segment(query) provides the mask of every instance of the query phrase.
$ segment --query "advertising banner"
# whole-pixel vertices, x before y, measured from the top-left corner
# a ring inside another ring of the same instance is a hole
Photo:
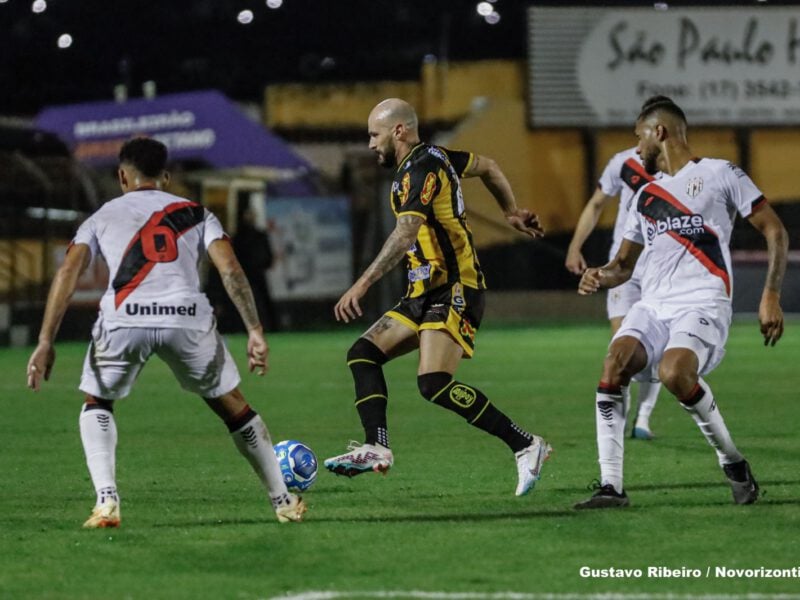
[[[123,103],[111,102],[95,102],[45,108],[36,118],[36,127],[56,133],[68,144],[77,158],[88,164],[98,166],[116,164],[119,149],[124,141],[138,135],[146,135],[161,141],[168,147],[172,160],[201,160],[214,167],[264,166],[305,172],[311,167],[305,160],[293,152],[286,142],[243,114],[238,107],[221,93],[212,90],[160,96],[152,99],[134,99]]]
[[[296,299],[336,299],[352,285],[352,248],[349,201],[346,197],[306,197],[302,198],[269,198],[266,202],[267,228],[274,256],[273,266],[267,273],[272,298],[278,301]]]
[[[800,7],[704,8],[669,8],[665,1],[652,8],[536,7],[529,8],[529,123],[533,126],[632,126],[643,101],[655,94],[669,95],[685,111],[691,125],[783,125],[800,123]]]

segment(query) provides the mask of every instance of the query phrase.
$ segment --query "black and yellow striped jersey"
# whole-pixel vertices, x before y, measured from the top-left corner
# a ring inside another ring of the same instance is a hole
[[[391,201],[393,211],[397,217],[407,214],[416,215],[424,219],[414,244],[406,255],[409,281],[407,297],[417,297],[432,289],[457,283],[473,289],[485,289],[485,282],[473,243],[472,234],[467,222],[460,179],[473,163],[474,155],[468,152],[452,151],[433,145],[422,143],[413,148],[398,167],[392,184]]]

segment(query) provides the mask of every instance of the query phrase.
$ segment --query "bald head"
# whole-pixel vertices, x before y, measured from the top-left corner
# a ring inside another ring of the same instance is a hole
[[[388,168],[392,168],[409,153],[412,148],[419,143],[418,120],[415,110],[408,102],[398,98],[390,98],[382,101],[373,108],[368,119],[368,132],[370,139],[369,147],[377,154],[379,164]]]
[[[418,119],[414,108],[407,102],[398,98],[390,98],[382,101],[376,105],[370,113],[369,120],[390,128],[395,126],[401,124],[410,130],[417,131],[418,127]]]

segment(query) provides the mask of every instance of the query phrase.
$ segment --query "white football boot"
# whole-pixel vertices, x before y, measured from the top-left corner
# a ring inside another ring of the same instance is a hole
[[[334,474],[350,477],[369,472],[377,472],[385,475],[393,465],[393,455],[391,450],[380,445],[362,444],[351,440],[346,453],[326,459],[323,465]]]
[[[518,473],[518,484],[515,492],[516,496],[522,496],[526,494],[534,487],[536,482],[540,479],[541,467],[552,451],[552,447],[541,437],[534,435],[531,445],[515,454]]]

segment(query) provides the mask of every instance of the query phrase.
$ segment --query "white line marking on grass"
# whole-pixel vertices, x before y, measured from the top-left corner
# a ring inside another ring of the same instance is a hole
[[[357,598],[375,599],[446,600],[797,600],[798,596],[794,594],[687,594],[613,593],[591,594],[554,594],[506,592],[487,593],[475,592],[445,592],[410,590],[408,591],[309,591],[273,596],[266,600],[333,600]]]

